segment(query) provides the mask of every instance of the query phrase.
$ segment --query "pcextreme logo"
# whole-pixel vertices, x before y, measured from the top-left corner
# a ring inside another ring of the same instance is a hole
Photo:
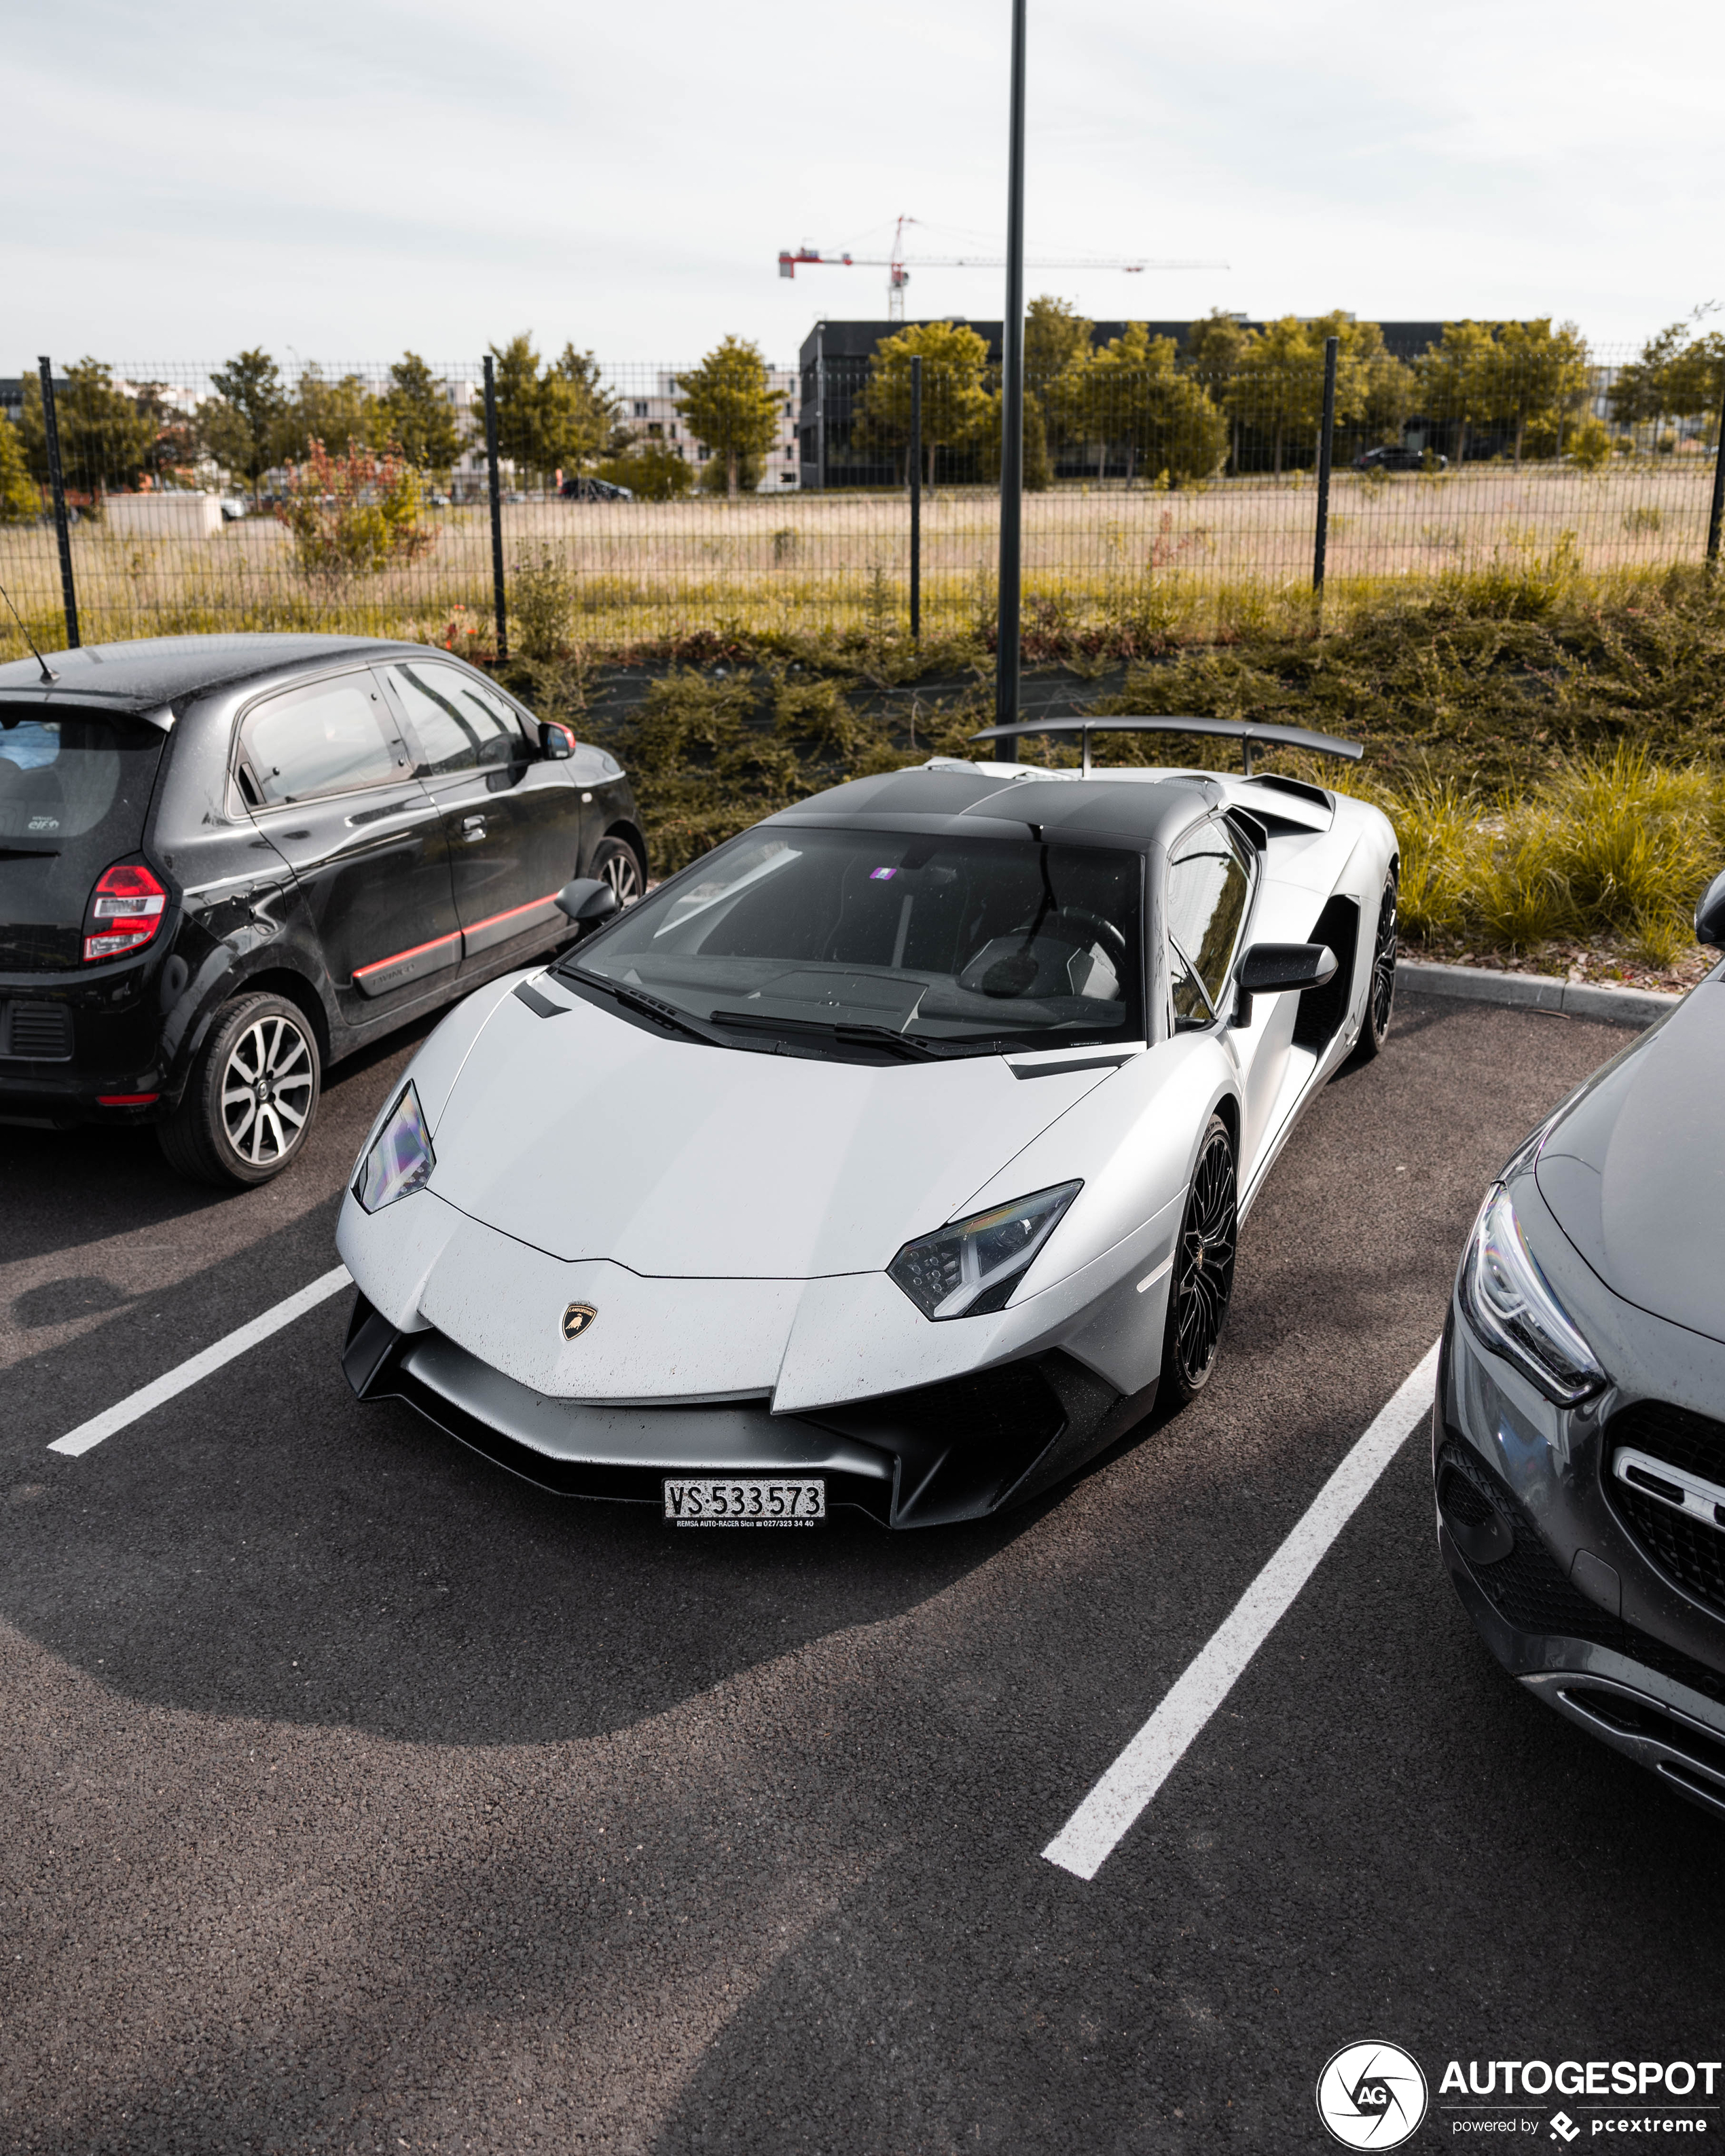
[[[1427,2112],[1428,2093],[1424,2073],[1411,2056],[1399,2046],[1383,2041],[1365,2041],[1346,2045],[1329,2059],[1317,2081],[1317,2104],[1321,2121],[1334,2139],[1349,2149],[1391,2150],[1402,2145],[1418,2130]]]

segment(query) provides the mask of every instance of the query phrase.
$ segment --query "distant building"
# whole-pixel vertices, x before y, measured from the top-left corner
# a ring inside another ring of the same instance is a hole
[[[633,388],[619,393],[622,423],[640,439],[663,442],[686,462],[698,467],[709,462],[712,451],[693,435],[678,410],[677,371],[660,370],[649,390]],[[768,368],[768,382],[781,407],[775,440],[765,460],[757,491],[775,491],[799,484],[798,454],[798,372],[790,369]]]

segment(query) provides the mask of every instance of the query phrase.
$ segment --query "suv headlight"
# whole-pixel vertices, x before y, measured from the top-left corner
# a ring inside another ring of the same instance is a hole
[[[890,1276],[927,1317],[937,1321],[1000,1310],[1083,1185],[1076,1181],[1047,1189],[952,1224],[905,1245],[886,1269]]]
[[[428,1180],[436,1163],[422,1109],[413,1084],[409,1081],[360,1161],[352,1187],[353,1195],[370,1214],[421,1188]]]
[[[1543,1279],[1526,1239],[1508,1192],[1502,1184],[1492,1187],[1476,1222],[1458,1278],[1461,1307],[1486,1345],[1509,1358],[1560,1405],[1573,1406],[1608,1383],[1606,1373]]]

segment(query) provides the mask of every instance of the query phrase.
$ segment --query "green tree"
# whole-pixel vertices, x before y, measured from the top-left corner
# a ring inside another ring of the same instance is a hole
[[[460,455],[463,444],[461,431],[446,393],[424,360],[409,350],[390,369],[390,386],[377,401],[375,421],[378,439],[385,445],[393,445],[408,464],[418,470],[446,474]]]
[[[1050,384],[1088,358],[1094,342],[1094,322],[1076,314],[1067,301],[1042,295],[1031,301],[1027,311],[1024,333],[1024,362],[1026,382],[1040,394]]]
[[[64,388],[55,387],[55,407],[64,479],[69,489],[97,496],[105,491],[132,488],[143,470],[156,429],[151,420],[139,410],[136,398],[115,386],[110,366],[87,356],[68,368]],[[48,479],[46,433],[39,376],[28,372],[24,377],[23,437],[30,473],[40,480]]]
[[[376,403],[362,377],[352,373],[331,381],[316,362],[305,365],[279,429],[275,461],[298,460],[309,454],[311,442],[371,447]]]
[[[1520,464],[1529,426],[1544,422],[1554,436],[1584,400],[1591,379],[1586,343],[1576,326],[1568,322],[1553,330],[1550,317],[1497,324],[1492,352],[1481,354],[1482,416],[1491,424],[1514,428],[1516,462]]]
[[[1696,326],[1709,310],[1698,308],[1687,321],[1670,324],[1645,344],[1637,359],[1618,369],[1609,393],[1611,418],[1619,425],[1632,427],[1644,422],[1653,422],[1656,435],[1660,420],[1667,416],[1717,418],[1725,386],[1725,338],[1717,331],[1697,336]]]
[[[275,512],[292,533],[299,565],[305,572],[336,588],[355,578],[416,559],[434,545],[436,532],[419,521],[420,496],[418,476],[403,460],[392,455],[378,456],[351,440],[344,452],[331,454],[315,437],[308,444],[305,459],[288,466],[285,500]]]
[[[1269,434],[1273,438],[1275,472],[1282,471],[1285,445],[1290,435],[1301,441],[1315,435],[1321,420],[1322,373],[1322,345],[1315,343],[1308,325],[1291,316],[1267,324],[1262,331],[1251,332],[1223,393],[1227,410],[1240,425]]]
[[[215,396],[198,407],[198,432],[207,453],[219,465],[244,477],[255,488],[264,472],[279,459],[282,446],[279,434],[289,403],[276,362],[259,347],[242,352],[210,377]]]
[[[1202,376],[1210,383],[1213,394],[1235,369],[1250,341],[1252,334],[1236,316],[1214,308],[1209,316],[1189,325],[1184,341],[1184,361],[1188,369]]]
[[[751,459],[757,468],[776,440],[782,400],[771,387],[765,362],[755,344],[728,335],[691,373],[677,377],[678,409],[698,440],[724,464],[726,494],[733,499],[738,493],[742,466]]]
[[[9,420],[0,418],[0,524],[14,525],[34,522],[42,512],[43,500],[40,490],[30,475],[24,443],[18,426]]]
[[[1429,347],[1415,365],[1421,405],[1430,418],[1454,426],[1454,460],[1458,466],[1465,458],[1469,431],[1472,426],[1491,423],[1494,409],[1496,343],[1491,324],[1468,320],[1445,325],[1440,342]]]
[[[971,440],[985,418],[988,347],[983,339],[968,326],[948,321],[916,324],[881,341],[872,356],[869,378],[857,402],[855,422],[866,438],[895,447],[908,443],[911,411],[911,360],[922,359],[922,434],[926,482],[932,486],[938,450],[959,447]]]
[[[522,332],[501,348],[493,345],[500,455],[511,459],[524,474],[549,475],[557,470],[578,470],[607,451],[615,431],[617,404],[603,389],[594,355],[578,353],[571,343],[542,372],[529,333]]]
[[[1140,468],[1153,475],[1165,472],[1175,482],[1208,478],[1223,460],[1227,447],[1227,428],[1204,381],[1178,369],[1178,346],[1171,337],[1150,338],[1146,324],[1134,323],[1093,356],[1082,372],[1079,407],[1085,438],[1099,443],[1098,478],[1102,477],[1110,444],[1126,447],[1129,480]]]

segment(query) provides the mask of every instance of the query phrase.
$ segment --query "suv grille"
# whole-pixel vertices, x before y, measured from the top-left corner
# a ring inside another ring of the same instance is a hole
[[[12,1000],[0,1004],[0,1057],[44,1062],[69,1060],[73,1054],[72,1014],[66,1005],[53,1003],[30,1003]]]
[[[1714,1612],[1725,1616],[1725,1532],[1676,1510],[1621,1481],[1611,1467],[1620,1446],[1630,1446],[1716,1484],[1725,1485],[1725,1425],[1668,1404],[1645,1400],[1615,1415],[1607,1430],[1607,1494],[1635,1540],[1660,1569]]]
[[[1512,1525],[1515,1545],[1510,1554],[1497,1563],[1469,1566],[1470,1575],[1504,1620],[1517,1631],[1558,1635],[1596,1644],[1616,1651],[1722,1704],[1725,1704],[1725,1675],[1607,1613],[1584,1597],[1565,1576],[1506,1483],[1452,1431],[1440,1460],[1445,1479],[1466,1480],[1488,1499]]]

